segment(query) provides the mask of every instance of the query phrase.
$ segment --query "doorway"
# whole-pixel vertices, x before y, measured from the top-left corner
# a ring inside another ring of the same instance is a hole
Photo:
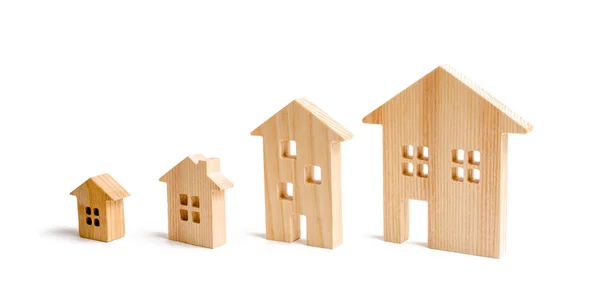
[[[428,202],[423,200],[409,200],[410,219],[409,223],[410,223],[409,229],[410,233],[409,236],[408,243],[416,244],[427,247],[428,239]]]

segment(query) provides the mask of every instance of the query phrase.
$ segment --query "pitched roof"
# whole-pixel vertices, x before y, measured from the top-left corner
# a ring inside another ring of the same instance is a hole
[[[449,74],[465,85],[478,95],[489,103],[501,112],[508,118],[512,120],[520,127],[523,132],[528,132],[532,130],[533,126],[523,118],[511,110],[505,105],[495,98],[489,93],[452,67],[448,65],[441,65],[425,76],[433,73],[438,70],[442,70],[444,72]],[[379,123],[376,118],[384,105],[385,105],[396,98],[391,99],[373,111],[363,118],[363,123]]]
[[[298,99],[294,100],[283,108],[278,112],[250,133],[254,135],[260,136],[260,128],[267,123],[273,118],[286,108],[295,105],[299,106],[321,122],[339,137],[341,141],[344,141],[352,138],[353,134],[348,130],[336,121],[321,109],[303,97]]]
[[[219,172],[212,172],[214,173],[209,173],[208,176],[212,181],[214,184],[218,186],[220,190],[224,190],[233,187],[233,183],[231,182],[225,177],[223,173]]]
[[[215,161],[218,167],[219,162],[219,158],[207,158],[201,154],[196,154],[187,157],[162,176],[158,181],[166,182],[167,176],[170,173],[179,166],[184,163],[187,162],[197,165],[203,162],[207,172],[207,176],[220,190],[224,190],[233,187],[233,183],[226,178],[224,174],[219,171],[214,171],[210,172],[209,164]]]
[[[77,188],[71,192],[71,195],[77,195],[80,189],[87,188],[87,184],[91,183],[95,185],[103,191],[108,197],[114,201],[122,199],[130,195],[112,176],[106,173],[98,176],[92,177],[87,180]]]

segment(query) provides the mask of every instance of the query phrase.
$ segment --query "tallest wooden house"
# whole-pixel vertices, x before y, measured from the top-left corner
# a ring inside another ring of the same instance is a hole
[[[365,117],[362,122],[383,125],[384,207],[384,240],[399,243],[406,241],[409,235],[409,199],[428,201],[428,246],[432,248],[483,256],[499,258],[505,249],[506,227],[507,140],[509,133],[526,133],[532,130],[532,126],[482,89],[448,66],[440,66],[419,80]]]
[[[298,99],[293,101],[252,132],[251,135],[263,136],[266,227],[266,237],[270,240],[292,242],[300,238],[300,215],[306,215],[308,245],[327,248],[334,248],[342,243],[341,202],[341,153],[340,142],[351,138],[352,134],[317,107],[305,99]]]

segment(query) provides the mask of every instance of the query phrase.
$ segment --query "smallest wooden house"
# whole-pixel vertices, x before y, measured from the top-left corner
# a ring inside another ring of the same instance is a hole
[[[107,242],[123,237],[125,233],[124,222],[124,217],[123,198],[128,197],[129,193],[109,174],[104,174],[90,178],[70,193],[77,196],[79,225],[79,231],[80,237],[92,239]]]
[[[215,248],[226,243],[226,239],[225,198],[224,199],[225,190],[234,186],[220,171],[220,160],[216,158],[205,158],[202,154],[198,154],[187,157],[159,179],[162,182],[167,182],[168,204],[168,236],[170,240],[176,241],[209,248]]]

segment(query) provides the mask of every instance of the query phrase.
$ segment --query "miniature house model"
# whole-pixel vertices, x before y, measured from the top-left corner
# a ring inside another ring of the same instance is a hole
[[[123,199],[130,194],[108,174],[103,174],[89,179],[74,190],[71,194],[77,196],[79,225],[79,233],[82,238],[87,238],[107,242],[123,237],[125,233],[124,222],[124,216]]]
[[[186,158],[165,174],[159,180],[167,183],[168,209],[168,238],[172,240],[209,248],[214,248],[226,243],[225,194],[225,190],[234,185],[220,172],[220,160],[216,158],[206,158],[200,153]]]
[[[266,231],[266,239],[287,242],[292,242],[300,238],[300,215],[306,216],[308,245],[326,248],[334,248],[342,243],[341,190],[341,153],[340,142],[352,138],[352,134],[321,110],[305,99],[296,99],[286,106],[256,129],[250,134],[263,137]]]
[[[507,152],[507,133],[526,133],[532,130],[532,126],[482,89],[448,66],[440,66],[362,119],[364,123],[379,124],[383,125],[384,209],[384,241],[401,243],[409,238],[409,199],[428,201],[428,247],[436,249],[499,258],[505,250],[506,228]]]

